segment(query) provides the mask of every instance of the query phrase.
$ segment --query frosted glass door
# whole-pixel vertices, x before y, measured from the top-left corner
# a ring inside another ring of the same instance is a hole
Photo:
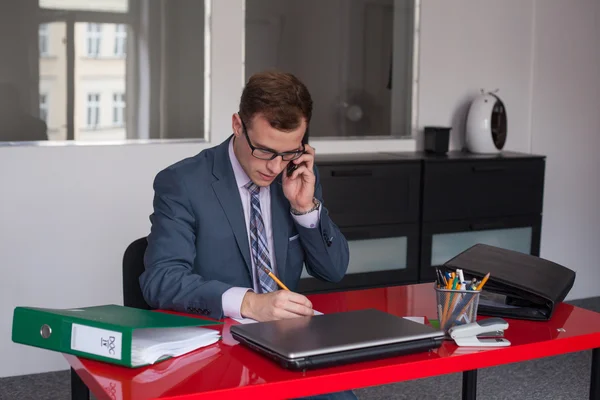
[[[407,269],[407,258],[408,240],[405,235],[404,237],[397,237],[357,240],[348,240],[350,258],[347,275],[361,273]],[[310,277],[304,269],[301,278],[308,278]]]
[[[508,249],[525,253],[530,255],[532,238],[532,227],[520,227],[515,228],[491,230],[471,231],[464,232],[442,233],[432,235],[431,256],[431,266],[441,265],[473,245],[480,243]]]

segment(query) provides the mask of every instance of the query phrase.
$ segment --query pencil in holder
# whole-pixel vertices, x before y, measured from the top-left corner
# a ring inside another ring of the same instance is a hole
[[[448,330],[454,326],[475,322],[477,317],[477,310],[481,291],[473,290],[455,290],[439,288],[435,287],[437,303],[437,312],[441,330],[448,335]]]

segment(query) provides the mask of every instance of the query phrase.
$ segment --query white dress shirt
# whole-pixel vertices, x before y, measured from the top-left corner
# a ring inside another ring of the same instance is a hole
[[[249,229],[251,196],[249,191],[244,187],[250,180],[237,159],[233,150],[233,137],[229,144],[229,157],[234,173],[241,199],[248,238],[250,254],[252,254],[250,233]],[[241,318],[241,306],[245,293],[249,290],[257,291],[258,285],[253,256],[251,258],[253,277],[253,288],[232,287],[223,293],[222,298],[222,305],[225,317]],[[276,276],[277,274],[277,268],[274,255],[273,234],[271,212],[271,208],[270,187],[260,187],[259,197],[261,212],[264,224],[271,266]],[[319,222],[321,206],[319,209],[304,215],[298,216],[291,214],[294,219],[301,225],[307,228],[316,228]]]

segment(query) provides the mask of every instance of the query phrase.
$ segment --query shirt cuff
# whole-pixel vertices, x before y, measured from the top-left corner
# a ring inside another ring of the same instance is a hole
[[[243,318],[241,315],[241,307],[243,299],[247,291],[252,290],[249,288],[237,287],[233,287],[225,291],[222,295],[222,304],[223,312],[226,317],[235,318]]]
[[[317,209],[309,213],[301,215],[297,215],[291,214],[297,223],[306,228],[315,228],[319,225],[321,208],[321,204],[320,203]]]

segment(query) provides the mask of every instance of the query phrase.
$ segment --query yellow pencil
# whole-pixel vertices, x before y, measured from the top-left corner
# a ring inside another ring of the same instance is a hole
[[[490,274],[491,273],[487,273],[484,277],[481,282],[477,287],[476,290],[479,291],[480,291],[489,278]]]
[[[260,267],[262,268],[264,272],[268,274],[268,276],[272,279],[283,289],[289,291],[289,289],[272,273],[269,269],[262,265]]]

